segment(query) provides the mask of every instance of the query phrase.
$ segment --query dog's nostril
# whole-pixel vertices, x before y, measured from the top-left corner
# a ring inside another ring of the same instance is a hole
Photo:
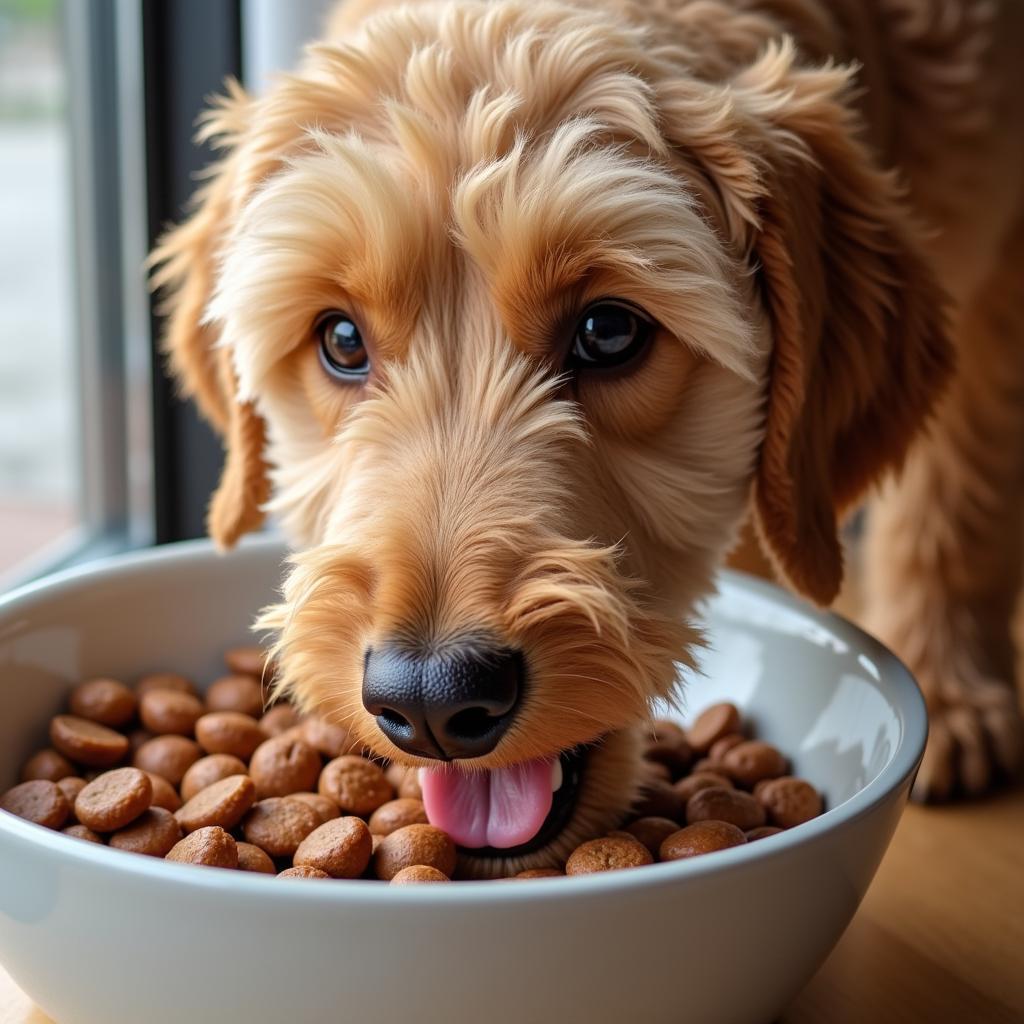
[[[378,719],[382,719],[386,724],[397,730],[411,730],[412,726],[408,719],[395,710],[388,708],[384,708],[377,714]]]
[[[475,707],[460,711],[450,718],[444,727],[444,732],[447,737],[465,740],[479,740],[494,730],[501,716],[490,714],[484,707]]]

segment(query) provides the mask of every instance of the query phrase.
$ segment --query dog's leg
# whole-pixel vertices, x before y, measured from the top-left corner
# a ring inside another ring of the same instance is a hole
[[[976,794],[987,790],[1001,775],[1017,773],[1024,761],[1024,724],[1013,683],[1016,660],[1011,628],[1024,566],[1024,220],[1009,238],[993,273],[964,310],[955,327],[960,367],[928,435],[915,447],[898,484],[889,486],[872,509],[867,555],[866,625],[906,661],[926,694],[930,716],[930,739],[914,791],[915,799],[942,800],[959,793]]]

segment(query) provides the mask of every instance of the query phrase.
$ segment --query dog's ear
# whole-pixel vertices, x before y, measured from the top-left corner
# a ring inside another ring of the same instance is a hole
[[[755,484],[754,507],[759,533],[779,574],[804,595],[824,605],[835,599],[844,569],[837,517],[889,468],[898,468],[934,405],[951,370],[954,355],[946,333],[944,297],[922,255],[919,236],[894,176],[880,169],[861,137],[861,124],[850,99],[850,69],[831,66],[815,69],[797,68],[790,44],[771,48],[732,82],[731,92],[761,179],[756,225],[748,237],[773,335],[765,435]]]
[[[206,307],[212,295],[220,249],[243,200],[258,179],[260,169],[241,143],[250,117],[251,101],[237,84],[229,83],[229,95],[217,101],[203,120],[199,141],[212,140],[228,154],[212,168],[209,181],[195,194],[195,209],[186,221],[165,234],[151,256],[152,286],[162,289],[165,297],[161,308],[167,317],[163,343],[171,369],[184,395],[194,398],[202,413],[222,436],[226,451],[220,484],[209,504],[206,528],[219,547],[228,549],[246,532],[260,527],[263,519],[262,506],[269,496],[269,484],[264,456],[265,426],[251,403],[238,398],[238,384],[229,349],[219,346],[218,330],[205,320]]]

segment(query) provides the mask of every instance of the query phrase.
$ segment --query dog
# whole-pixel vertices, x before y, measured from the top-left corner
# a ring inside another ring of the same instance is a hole
[[[460,841],[465,873],[486,877],[559,862],[578,842],[617,827],[635,799],[653,701],[671,696],[679,665],[692,664],[702,638],[693,613],[746,525],[779,578],[815,603],[830,604],[843,581],[840,517],[877,484],[866,545],[868,623],[912,668],[928,700],[932,734],[914,792],[925,800],[983,792],[1020,765],[1024,732],[1014,690],[1010,618],[1021,583],[1024,471],[1024,4],[975,0],[451,0],[397,4],[349,0],[333,13],[323,40],[265,96],[251,97],[233,83],[205,116],[199,135],[225,151],[188,216],[154,250],[154,283],[166,292],[171,369],[226,441],[224,476],[209,508],[209,533],[225,550],[272,512],[294,548],[279,601],[257,623],[274,634],[279,691],[343,724],[372,755],[421,768],[427,813]]]

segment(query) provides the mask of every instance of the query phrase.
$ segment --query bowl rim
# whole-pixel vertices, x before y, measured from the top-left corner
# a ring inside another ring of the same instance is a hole
[[[0,833],[59,858],[70,858],[77,866],[174,889],[184,886],[196,891],[216,890],[222,899],[243,901],[253,897],[327,908],[380,903],[381,888],[390,888],[386,900],[396,906],[422,905],[433,908],[470,902],[499,905],[509,902],[587,899],[601,893],[619,895],[743,870],[746,866],[786,856],[790,850],[817,842],[827,833],[847,829],[909,783],[921,761],[927,737],[927,715],[924,699],[908,668],[880,642],[837,613],[813,607],[773,583],[726,568],[717,577],[725,590],[738,589],[767,604],[782,605],[861,656],[892,692],[892,702],[900,724],[900,739],[887,764],[867,785],[838,806],[797,828],[751,844],[720,851],[713,857],[701,857],[655,865],[658,870],[622,871],[576,876],[555,886],[549,878],[521,880],[510,886],[507,879],[475,880],[470,884],[388,887],[388,883],[363,880],[333,880],[330,886],[248,872],[207,871],[69,839],[61,833],[5,813],[0,815]],[[40,578],[0,597],[0,617],[21,604],[30,607],[66,585],[100,580],[111,575],[136,576],[166,563],[184,565],[218,556],[209,540],[192,540],[111,556]],[[280,537],[270,534],[244,540],[235,555],[265,556],[272,549],[288,554]],[[723,591],[716,585],[716,599]]]

